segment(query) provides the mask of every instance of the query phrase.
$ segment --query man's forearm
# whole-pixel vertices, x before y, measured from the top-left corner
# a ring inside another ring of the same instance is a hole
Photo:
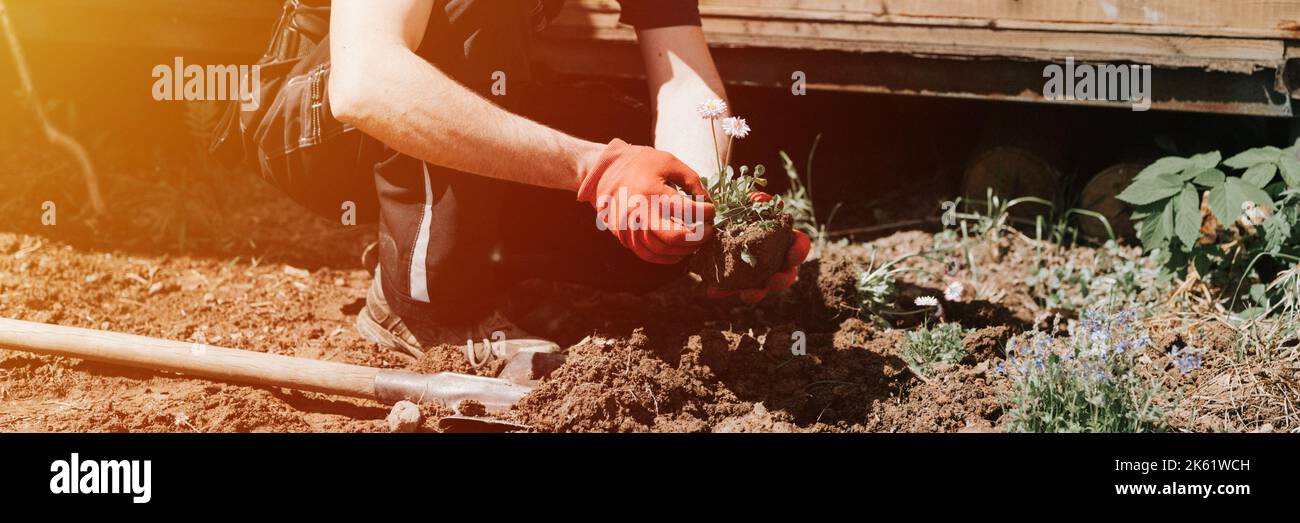
[[[598,157],[603,145],[575,138],[501,109],[453,80],[406,48],[395,46],[348,58],[366,66],[364,74],[335,70],[331,79],[330,92],[336,117],[341,121],[351,124],[402,153],[441,166],[479,175],[538,186],[576,191],[580,173]]]
[[[682,26],[639,31],[638,35],[655,108],[655,148],[672,153],[706,179],[713,179],[719,171],[718,158],[727,158],[729,145],[719,126],[712,126],[697,113],[698,104],[713,99],[727,100],[724,86],[711,57],[700,28],[695,26]]]

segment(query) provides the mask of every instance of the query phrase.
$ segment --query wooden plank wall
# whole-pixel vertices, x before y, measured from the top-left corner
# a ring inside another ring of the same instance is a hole
[[[786,13],[804,17],[936,25],[994,25],[1015,28],[1054,27],[1059,30],[1107,31],[1217,36],[1300,38],[1300,0],[700,0],[705,12],[737,14],[748,12]]]
[[[1193,0],[957,0],[700,0],[710,44],[719,46],[900,53],[918,56],[1025,59],[1059,61],[1069,56],[1083,61],[1128,60],[1157,65],[1245,73],[1278,66],[1284,59],[1287,38],[1300,38],[1300,32],[1292,28],[1300,18],[1300,0],[1255,1]],[[572,0],[549,34],[553,37],[622,41],[631,41],[635,36],[630,29],[617,23],[618,4],[613,0]],[[1130,15],[1156,11],[1165,25],[1146,25]],[[1112,12],[1107,6],[1124,6],[1113,12],[1116,22],[1098,23]],[[1218,16],[1241,21],[1239,26],[1215,21]],[[1174,22],[1199,25],[1170,25]]]

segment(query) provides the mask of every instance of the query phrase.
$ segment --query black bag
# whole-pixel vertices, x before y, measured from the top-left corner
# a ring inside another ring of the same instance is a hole
[[[383,158],[384,146],[354,127],[335,120],[329,107],[328,82],[330,67],[328,38],[330,9],[328,0],[287,0],[267,50],[258,62],[260,85],[251,86],[258,103],[255,109],[243,110],[241,101],[231,102],[215,133],[211,149],[217,157],[254,160],[263,178],[315,213],[333,220],[342,218],[347,201],[355,206],[357,223],[372,223],[378,220],[378,207],[372,167]]]

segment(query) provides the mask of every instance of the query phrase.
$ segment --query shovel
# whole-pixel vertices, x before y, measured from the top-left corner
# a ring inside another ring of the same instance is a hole
[[[525,351],[511,356],[500,379],[447,372],[423,374],[403,370],[387,369],[166,340],[134,335],[0,318],[0,348],[84,359],[116,365],[179,373],[221,381],[294,389],[376,400],[389,404],[402,400],[439,405],[455,411],[463,401],[472,400],[483,405],[489,416],[452,416],[439,424],[445,430],[519,430],[528,427],[491,417],[506,411],[535,386],[538,380],[563,362],[563,355]]]

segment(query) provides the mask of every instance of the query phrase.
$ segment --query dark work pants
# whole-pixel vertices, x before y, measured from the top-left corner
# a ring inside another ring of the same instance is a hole
[[[425,322],[451,327],[468,325],[486,315],[515,284],[530,277],[578,283],[609,290],[648,291],[683,274],[684,265],[664,266],[644,262],[622,247],[608,231],[599,230],[592,206],[577,201],[573,193],[516,184],[446,169],[395,152],[373,169],[380,209],[379,239],[382,286],[391,307],[414,332]],[[612,95],[598,96],[596,88],[572,87],[539,94],[526,49],[536,23],[531,1],[522,0],[513,11],[514,0],[486,2],[439,1],[419,53],[437,67],[495,103],[517,112],[531,106],[540,108],[531,115],[545,123],[567,127],[560,121],[637,126],[636,132],[619,136],[632,141],[649,131],[649,117],[623,108]],[[493,96],[491,89],[497,71],[505,73],[506,96]],[[612,138],[610,125],[602,125],[605,136],[568,129],[601,142]],[[480,154],[467,147],[463,154]]]

